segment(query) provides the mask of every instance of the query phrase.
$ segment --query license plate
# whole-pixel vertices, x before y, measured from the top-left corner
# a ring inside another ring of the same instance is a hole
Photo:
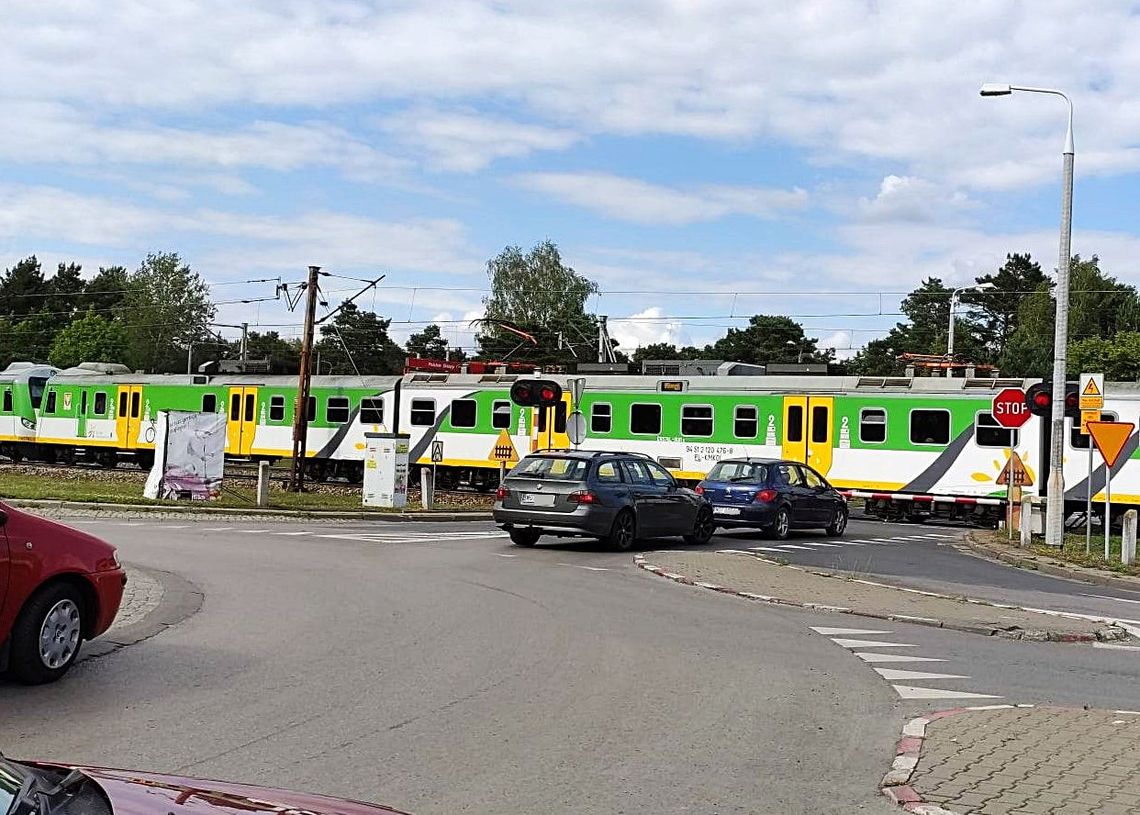
[[[520,504],[530,506],[553,507],[555,503],[555,495],[551,494],[527,493],[520,493]]]
[[[714,506],[714,514],[727,515],[740,515],[742,511],[738,508],[719,506]]]

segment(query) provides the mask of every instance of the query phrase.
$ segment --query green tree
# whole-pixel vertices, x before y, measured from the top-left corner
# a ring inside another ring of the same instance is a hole
[[[21,319],[0,318],[0,370],[13,361],[25,361],[41,363],[47,362],[53,339],[59,327],[59,317],[41,311],[26,316]]]
[[[750,318],[748,326],[742,329],[730,328],[725,336],[708,346],[704,353],[704,357],[751,364],[810,362],[829,362],[833,357],[833,352],[818,349],[818,339],[807,337],[800,323],[786,316],[756,315]]]
[[[97,362],[120,362],[127,357],[128,341],[126,331],[120,323],[89,311],[85,316],[75,320],[63,329],[55,336],[49,355],[51,364],[61,368],[72,367],[86,361]]]
[[[320,325],[321,338],[315,348],[321,359],[321,373],[352,374],[356,370],[362,375],[388,375],[401,373],[403,369],[404,350],[390,338],[388,331],[391,320],[379,318],[375,313],[362,311],[353,303],[346,301],[328,324]]]
[[[108,267],[100,267],[99,272],[88,282],[84,291],[84,304],[98,313],[107,314],[120,307],[125,296],[129,281],[129,274],[126,268],[121,266],[112,266]]]
[[[443,359],[447,356],[449,349],[449,342],[443,338],[440,327],[435,324],[430,324],[422,331],[411,335],[406,344],[406,349],[408,356],[432,359]]]
[[[130,365],[151,372],[169,372],[183,370],[188,344],[208,337],[208,325],[214,316],[215,309],[210,299],[207,284],[175,253],[150,254],[128,278],[127,289],[122,302],[122,320],[128,336]]]
[[[300,356],[300,340],[284,340],[276,330],[262,333],[251,330],[247,336],[247,358],[252,359],[270,359],[274,370],[281,369],[295,371],[299,370]],[[227,349],[228,357],[235,359],[240,358],[241,340],[234,340]]]
[[[477,337],[481,357],[500,360],[517,349],[512,358],[542,363],[563,364],[596,358],[597,326],[595,319],[584,311],[588,298],[599,290],[595,283],[563,263],[557,246],[548,240],[537,245],[524,255],[518,246],[509,246],[486,263],[491,285],[491,295],[484,299],[485,314]],[[534,337],[538,345],[533,345],[500,326],[501,321]]]
[[[55,275],[46,282],[51,295],[48,301],[51,312],[58,314],[63,321],[69,321],[84,310],[84,295],[86,284],[81,275],[82,266],[74,263],[66,264],[60,262]]]
[[[1022,303],[1042,286],[1049,283],[1049,278],[1030,254],[1007,254],[1006,263],[996,271],[976,278],[977,284],[988,284],[994,288],[983,291],[964,292],[961,297],[963,305],[970,305],[978,317],[978,333],[988,352],[987,360],[998,360],[1004,355],[1005,347],[1017,326],[1017,317]]]
[[[1051,283],[1042,283],[1036,292],[1023,299],[1018,311],[1017,326],[1010,336],[999,362],[1000,371],[1007,376],[1050,378],[1052,369],[1055,306],[1051,291]]]
[[[32,255],[6,270],[0,281],[0,314],[18,319],[40,310],[50,302],[51,292],[43,275],[41,265],[36,256]]]

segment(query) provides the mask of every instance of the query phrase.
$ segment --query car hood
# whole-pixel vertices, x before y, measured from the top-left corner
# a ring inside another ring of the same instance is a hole
[[[320,795],[249,785],[160,774],[68,765],[67,769],[78,769],[100,786],[110,801],[115,815],[233,815],[260,812],[276,815],[389,815],[400,811],[377,805]]]

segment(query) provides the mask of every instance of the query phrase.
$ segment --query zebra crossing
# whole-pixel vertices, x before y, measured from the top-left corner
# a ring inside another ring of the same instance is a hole
[[[936,542],[959,539],[961,535],[942,533],[929,533],[920,535],[897,536],[888,538],[830,538],[825,540],[795,539],[794,543],[772,543],[762,546],[738,547],[744,551],[768,553],[772,554],[798,552],[823,551],[845,547],[888,546],[904,545],[919,542]]]
[[[912,700],[979,699],[1001,699],[1001,696],[969,690],[966,683],[973,678],[966,674],[942,671],[932,663],[946,663],[944,658],[920,655],[910,651],[895,654],[894,649],[906,649],[919,648],[917,644],[897,641],[892,630],[810,626],[811,630],[830,639],[837,645],[850,651],[890,684],[900,699]],[[930,682],[936,682],[939,687],[929,686]]]

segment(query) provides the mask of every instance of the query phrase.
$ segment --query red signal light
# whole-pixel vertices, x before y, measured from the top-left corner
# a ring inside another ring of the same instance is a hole
[[[543,402],[552,402],[556,400],[556,395],[553,389],[548,387],[543,387],[540,392],[540,400]]]
[[[1046,391],[1039,391],[1034,393],[1032,397],[1034,405],[1040,408],[1047,408],[1050,406],[1052,398],[1050,393]]]
[[[1065,406],[1066,410],[1072,410],[1076,409],[1079,403],[1079,395],[1074,391],[1067,391],[1065,397]]]

